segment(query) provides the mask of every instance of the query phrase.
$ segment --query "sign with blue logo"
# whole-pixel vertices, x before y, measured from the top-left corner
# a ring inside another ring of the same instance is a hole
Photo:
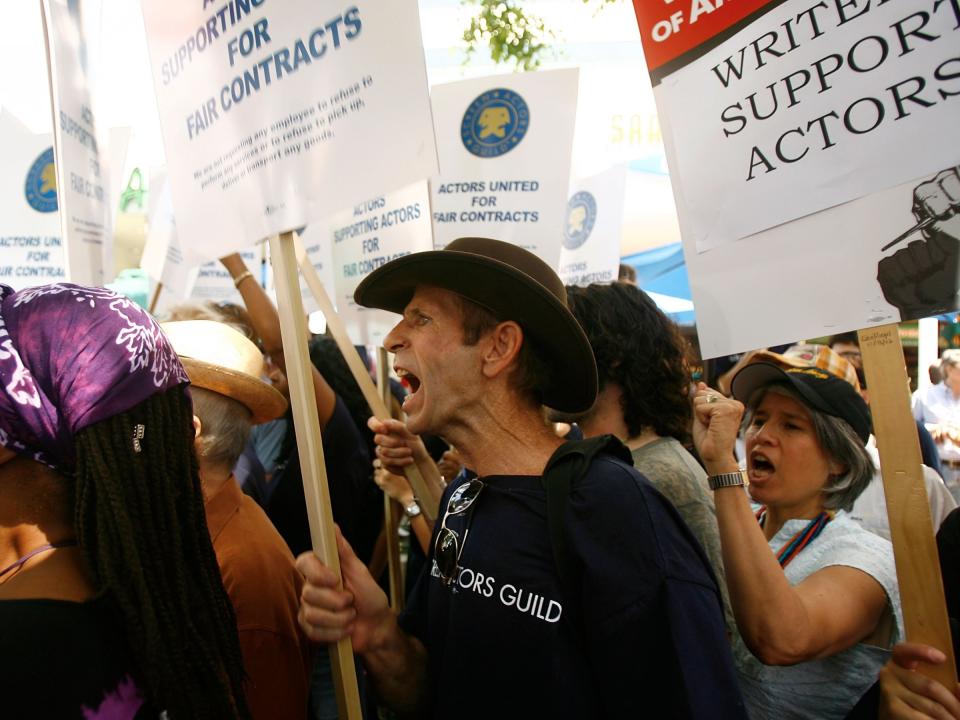
[[[511,151],[526,135],[530,122],[530,111],[524,99],[517,93],[505,88],[496,88],[480,94],[467,108],[461,124],[461,138],[468,151],[479,157],[497,157]]]
[[[584,286],[593,283],[611,282],[617,280],[619,267],[626,180],[626,166],[617,165],[599,174],[584,178],[573,184],[571,195],[566,207],[566,216],[562,231],[562,246],[558,273],[566,285]]]
[[[529,249],[555,269],[559,260],[570,171],[579,78],[579,70],[569,69],[478,78],[433,87],[431,96],[441,175],[431,178],[431,204],[434,244],[441,249],[456,237],[473,236],[497,238]]]
[[[53,165],[52,134],[35,134],[8,112],[0,110],[0,155],[10,172],[0,173],[0,282],[18,289],[66,280],[65,270],[64,249],[60,233],[60,219],[57,210],[56,174]]]
[[[575,250],[584,244],[590,236],[597,219],[597,202],[593,195],[585,190],[575,193],[570,199],[567,206],[566,222],[564,228],[563,246],[568,250]]]
[[[334,279],[332,299],[352,341],[356,344],[379,346],[397,321],[397,314],[358,306],[354,300],[354,292],[364,277],[387,262],[412,252],[433,250],[428,184],[422,180],[389,194],[368,199],[340,212],[326,224],[328,245],[332,251],[332,266]]]
[[[222,256],[276,234],[323,222],[359,198],[390,192],[436,173],[437,163],[417,0],[363,1],[341,5],[307,0],[227,3],[231,13],[217,15],[210,4],[191,0],[141,0],[181,248],[188,264]]]
[[[56,171],[52,146],[41,153],[29,168],[25,184],[25,195],[28,203],[33,209],[43,213],[55,212],[57,208],[57,188]]]

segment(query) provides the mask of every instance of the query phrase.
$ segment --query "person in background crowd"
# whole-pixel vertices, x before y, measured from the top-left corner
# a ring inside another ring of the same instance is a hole
[[[171,717],[248,717],[242,685],[244,674],[233,609],[222,582],[204,516],[202,492],[193,450],[194,430],[186,373],[156,322],[132,301],[102,288],[56,284],[19,291],[0,284],[0,629],[0,688],[4,718]]]
[[[343,539],[338,540],[344,590],[338,590],[338,577],[311,553],[297,561],[306,578],[300,622],[311,637],[323,643],[350,637],[371,675],[383,703],[404,715],[443,718],[505,718],[744,717],[723,625],[721,601],[706,559],[671,505],[630,466],[612,454],[602,452],[570,489],[561,528],[571,565],[562,581],[553,554],[541,473],[562,442],[543,419],[542,404],[567,412],[586,412],[596,397],[596,369],[589,343],[568,308],[562,282],[542,260],[517,246],[488,239],[460,238],[439,251],[416,253],[391,261],[369,274],[355,291],[358,304],[404,314],[384,342],[414,392],[403,403],[410,433],[436,433],[455,446],[475,479],[460,478],[445,490],[429,563],[401,619],[390,610],[385,595]]]
[[[925,425],[936,443],[941,461],[943,478],[953,497],[960,503],[960,350],[950,349],[943,352],[941,358],[941,369],[944,379],[941,384],[929,387],[916,397],[913,408],[915,418]]]
[[[859,344],[858,334],[854,331],[834,335],[829,338],[827,344],[829,348],[849,362],[856,370],[862,369],[862,356]]]
[[[316,363],[319,358],[311,342],[311,372],[321,434],[333,519],[350,542],[355,544],[364,563],[369,563],[382,525],[383,505],[380,494],[373,482],[368,441],[351,415],[361,401],[347,403],[345,396],[360,393],[352,377],[335,389],[333,385],[343,374],[325,365],[320,370]],[[291,412],[287,411],[287,430],[280,453],[280,460],[271,480],[271,486],[265,509],[269,518],[295,555],[311,550],[312,544],[303,489],[303,480]],[[278,315],[275,306],[254,278],[239,255],[235,254],[221,258],[221,262],[234,279],[264,351],[281,372],[286,368]],[[315,655],[311,697],[311,715],[318,720],[337,718],[337,712],[328,653],[318,651]],[[339,362],[346,365],[341,355]]]
[[[190,377],[197,437],[196,447],[207,522],[224,584],[234,606],[247,679],[244,687],[253,718],[306,718],[311,661],[309,645],[296,621],[302,578],[296,570],[292,554],[261,508],[241,491],[232,471],[246,444],[252,425],[276,419],[286,411],[287,402],[275,388],[261,380],[263,356],[252,342],[226,324],[202,320],[164,323],[162,327]]]
[[[618,282],[636,285],[637,281],[637,275],[634,267],[620,262],[618,274]]]
[[[591,411],[576,420],[585,437],[613,433],[631,450],[634,466],[673,504],[706,553],[724,600],[724,613],[728,634],[733,635],[736,629],[727,594],[715,513],[705,471],[685,448],[692,418],[690,399],[691,379],[686,367],[683,342],[675,325],[642,290],[626,284],[594,285],[587,287],[566,287],[571,311],[585,331],[597,362],[599,385],[598,398]]]
[[[902,635],[896,574],[891,545],[848,518],[845,513],[873,477],[873,462],[863,447],[871,432],[869,409],[851,384],[816,367],[784,369],[770,363],[754,363],[742,369],[732,380],[733,401],[701,385],[696,394],[694,436],[713,488],[728,588],[741,637],[734,642],[741,686],[752,720],[843,719],[871,684],[893,645]],[[755,512],[743,487],[745,481],[732,452],[744,412],[746,402],[746,459],[750,498],[762,507]]]
[[[940,474],[940,463],[935,444],[923,424],[916,422],[923,465],[921,469],[925,485],[934,531],[936,532],[945,518],[957,505]],[[875,438],[872,434],[866,446],[874,462],[876,469],[874,479],[858,498],[850,512],[850,516],[867,529],[889,540],[890,536],[890,529],[880,465],[880,457]],[[866,379],[862,369],[858,369],[857,373],[860,380],[861,395],[869,406],[869,392],[866,385]]]

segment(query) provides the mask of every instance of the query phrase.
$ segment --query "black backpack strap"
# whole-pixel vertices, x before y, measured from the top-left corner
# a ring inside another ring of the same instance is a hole
[[[541,479],[546,492],[547,520],[554,560],[563,591],[568,601],[575,601],[576,597],[572,566],[565,536],[563,520],[570,492],[575,481],[586,473],[595,456],[602,452],[612,455],[632,466],[632,455],[620,440],[611,435],[602,435],[578,441],[569,441],[558,448],[547,463]]]

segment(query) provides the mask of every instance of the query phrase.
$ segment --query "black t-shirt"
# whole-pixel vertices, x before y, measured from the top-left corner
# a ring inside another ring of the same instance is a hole
[[[105,599],[81,603],[53,600],[0,600],[0,714],[5,718],[109,719],[134,718],[158,718],[160,713],[148,707],[134,677],[133,663],[117,621],[116,612]]]
[[[447,527],[466,539],[460,559],[461,570],[455,590],[444,586],[438,578],[432,555],[401,619],[402,628],[422,639],[429,653],[433,718],[484,718],[746,718],[724,626],[720,596],[703,552],[669,503],[635,469],[609,456],[600,456],[572,487],[564,520],[569,559],[576,569],[577,598],[564,598],[552,555],[541,478],[532,476],[496,476],[483,478],[485,486],[468,512],[448,517]],[[448,487],[440,504],[441,518],[450,494],[464,479]]]
[[[322,434],[322,443],[333,518],[356,553],[365,563],[369,561],[383,522],[383,506],[382,493],[372,479],[372,466],[365,442],[342,399],[337,395],[335,409]],[[295,444],[289,456],[274,474],[275,488],[265,509],[270,520],[296,556],[312,547],[298,452]]]

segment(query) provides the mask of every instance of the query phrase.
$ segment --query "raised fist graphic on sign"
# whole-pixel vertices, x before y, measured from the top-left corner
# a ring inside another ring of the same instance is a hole
[[[914,189],[913,211],[918,223],[886,245],[883,250],[893,247],[917,231],[921,232],[924,239],[914,240],[891,256],[883,258],[878,265],[877,278],[886,300],[900,310],[902,320],[916,319],[954,311],[958,308],[958,279],[960,275],[960,166],[942,171],[930,180],[920,184]]]

